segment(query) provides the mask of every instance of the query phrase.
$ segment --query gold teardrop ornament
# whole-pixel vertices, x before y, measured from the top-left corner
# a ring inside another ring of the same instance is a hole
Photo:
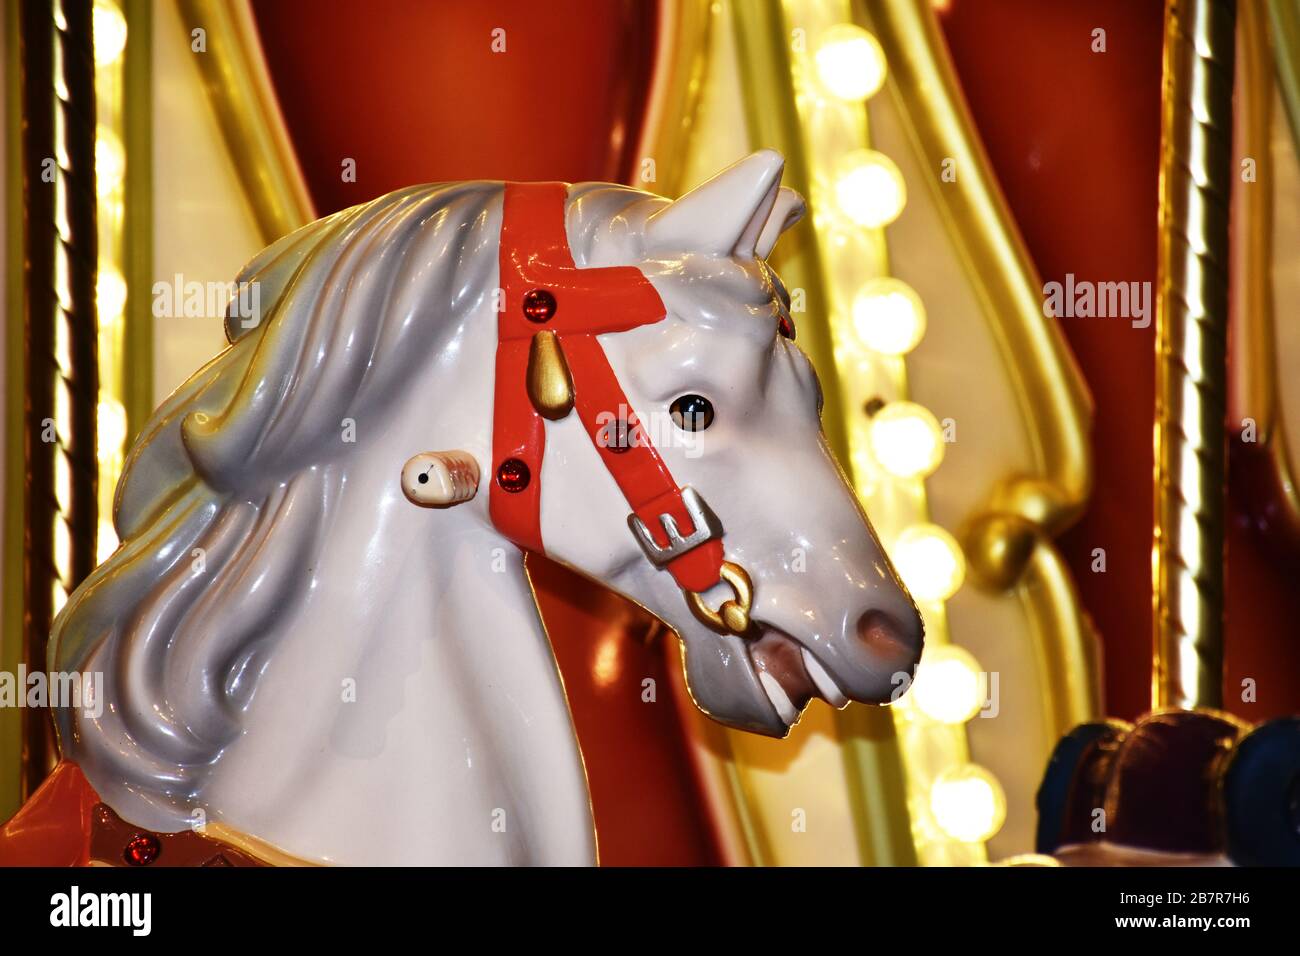
[[[561,344],[555,332],[544,330],[536,333],[531,341],[527,371],[527,385],[529,397],[538,413],[549,420],[559,420],[567,416],[573,407],[574,396],[572,379]]]

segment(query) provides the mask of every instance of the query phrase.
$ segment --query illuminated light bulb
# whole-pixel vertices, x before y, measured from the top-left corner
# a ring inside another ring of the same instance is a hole
[[[859,290],[852,303],[852,313],[855,330],[860,340],[867,348],[886,355],[901,356],[912,350],[922,339],[926,326],[926,313],[920,297],[910,285],[894,277],[881,277],[867,280]]]
[[[896,165],[885,155],[872,150],[858,150],[849,154],[837,165],[838,171],[834,181],[835,201],[842,212],[856,224],[869,228],[883,227],[896,219],[906,203],[906,187],[901,173]]]
[[[945,446],[940,425],[931,412],[923,406],[910,402],[892,402],[880,409],[871,419],[869,437],[873,455],[883,468],[892,475],[903,478],[921,478],[933,472],[943,460]]]
[[[96,132],[95,155],[97,187],[98,194],[102,196],[112,194],[121,188],[125,173],[125,154],[120,140],[114,132],[106,127],[100,125]]]
[[[968,763],[949,768],[937,776],[930,788],[929,802],[931,811],[939,828],[952,839],[968,843],[978,843],[986,841],[996,834],[1006,820],[1006,801],[1004,792],[997,780],[989,771],[977,765]]]
[[[121,272],[109,266],[99,268],[96,289],[98,318],[101,325],[109,324],[123,314],[127,295],[127,286]]]
[[[117,549],[119,542],[115,529],[111,520],[102,518],[98,523],[96,544],[97,558],[97,564],[101,564],[109,558]]]
[[[982,684],[980,667],[975,658],[963,648],[952,645],[937,645],[926,649],[909,692],[912,703],[927,717],[942,724],[959,725],[973,718],[984,704],[985,689]]]
[[[112,397],[101,397],[97,407],[97,456],[100,461],[110,461],[122,452],[127,434],[127,418],[124,406]]]
[[[905,529],[899,536],[890,552],[890,556],[904,584],[915,599],[922,602],[939,603],[947,600],[961,587],[965,572],[965,562],[957,541],[945,529],[933,524],[918,524]]]
[[[833,96],[846,101],[862,101],[877,93],[885,81],[886,65],[883,49],[875,37],[864,29],[852,24],[841,24],[827,30],[821,39],[814,55],[818,78],[822,86]]]
[[[97,68],[107,66],[117,61],[125,47],[127,36],[127,24],[119,9],[114,5],[103,0],[94,3],[92,19],[94,57]]]

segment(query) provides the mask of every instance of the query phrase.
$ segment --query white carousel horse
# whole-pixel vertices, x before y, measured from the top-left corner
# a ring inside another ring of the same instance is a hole
[[[73,594],[52,632],[50,656],[58,670],[103,672],[104,713],[59,712],[60,744],[104,801],[131,824],[171,833],[205,819],[259,839],[306,861],[353,864],[589,864],[597,853],[584,770],[560,678],[524,569],[520,539],[648,608],[680,634],[690,693],[715,720],[781,737],[809,700],[884,702],[921,654],[922,625],[828,450],[819,426],[819,388],[808,360],[789,338],[787,295],[764,262],[779,234],[803,214],[802,199],[779,186],[782,158],[769,150],[752,155],[676,202],[604,183],[520,190],[519,197],[552,197],[563,248],[540,254],[520,230],[502,247],[507,185],[481,182],[408,188],[309,225],[263,251],[239,278],[261,284],[261,321],[227,320],[231,345],[160,406],[130,454],[114,510],[122,547]],[[529,267],[573,256],[550,300],[527,298],[528,321],[568,318],[573,302],[631,303],[600,336],[563,332],[505,345]],[[633,410],[605,409],[606,421],[650,434],[626,460],[594,441],[592,395],[617,394]],[[616,474],[623,460],[663,466],[653,481],[672,480],[662,511],[638,501],[631,534],[628,503],[642,475]],[[544,428],[544,458],[536,441],[510,464],[501,429],[512,415],[520,428]],[[582,284],[610,266],[613,294],[604,301]],[[519,275],[501,275],[507,252],[519,259]],[[596,386],[602,368],[612,372],[614,393]],[[675,540],[654,518],[676,516]]]

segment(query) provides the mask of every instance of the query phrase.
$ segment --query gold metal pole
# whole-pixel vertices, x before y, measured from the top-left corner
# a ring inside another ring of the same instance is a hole
[[[154,377],[152,293],[153,277],[153,192],[152,131],[153,109],[152,76],[153,15],[152,0],[123,0],[122,6],[129,30],[124,56],[124,88],[123,117],[126,164],[123,267],[128,290],[123,347],[123,399],[128,423],[127,446],[145,425],[154,408]]]
[[[24,607],[25,596],[26,462],[26,390],[24,210],[25,182],[23,155],[23,100],[20,39],[23,17],[16,2],[4,6],[4,135],[5,277],[3,325],[4,329],[4,458],[3,555],[0,579],[0,670],[13,674],[24,660],[25,638]],[[12,707],[0,709],[0,818],[7,818],[22,805],[24,711]]]
[[[1236,6],[1234,0],[1169,0],[1166,6],[1160,180],[1155,453],[1154,618],[1153,704],[1157,708],[1218,708],[1222,704],[1224,541],[1226,470],[1225,412],[1230,179]]]
[[[96,111],[91,0],[25,0],[20,7],[24,121],[22,154],[26,216],[24,240],[25,260],[26,450],[24,608],[24,661],[30,673],[46,671],[46,649],[52,620],[73,590],[94,568],[97,513],[96,411],[99,384],[96,334],[97,202],[95,157]],[[53,767],[57,757],[52,719],[46,709],[24,708],[22,796],[29,795]]]

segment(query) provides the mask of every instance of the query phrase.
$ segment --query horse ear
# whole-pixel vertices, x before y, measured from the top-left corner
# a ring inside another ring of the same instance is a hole
[[[646,225],[646,248],[651,251],[674,252],[696,251],[752,259],[777,199],[784,159],[778,152],[765,148],[734,164],[651,216]]]
[[[768,258],[780,235],[800,221],[806,213],[806,204],[802,196],[794,190],[786,187],[781,187],[772,210],[763,228],[755,250],[756,257],[764,259]]]

